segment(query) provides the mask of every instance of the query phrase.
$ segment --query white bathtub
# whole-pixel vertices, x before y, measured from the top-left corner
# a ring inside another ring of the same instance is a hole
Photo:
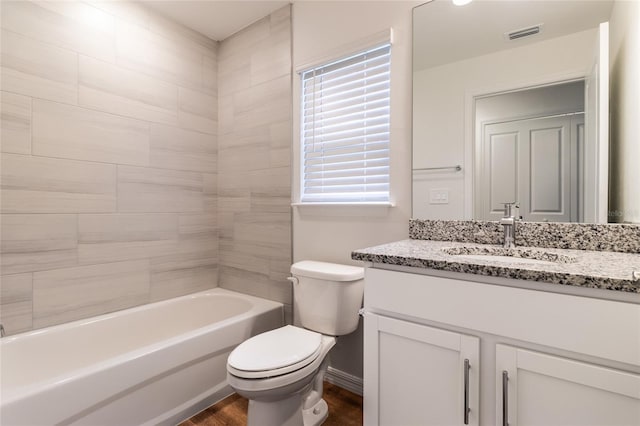
[[[226,359],[232,349],[250,336],[283,325],[283,308],[281,304],[221,289],[207,291],[84,320],[77,321],[4,338],[0,342],[0,360],[1,364],[0,423],[5,426],[66,424],[109,425],[176,424],[232,393],[226,382]]]

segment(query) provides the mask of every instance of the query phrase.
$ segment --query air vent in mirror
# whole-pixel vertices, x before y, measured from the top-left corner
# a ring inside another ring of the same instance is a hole
[[[515,40],[534,35],[539,34],[542,30],[543,23],[537,25],[505,33],[505,38],[508,40]]]

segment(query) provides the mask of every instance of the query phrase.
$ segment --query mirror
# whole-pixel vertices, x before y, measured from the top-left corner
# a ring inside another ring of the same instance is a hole
[[[476,0],[464,6],[455,6],[451,0],[434,0],[413,9],[413,217],[425,219],[495,219],[501,216],[502,203],[518,201],[525,221],[640,222],[640,177],[632,172],[638,167],[630,158],[640,158],[640,125],[617,116],[638,116],[640,90],[638,56],[640,49],[640,6],[636,2],[624,0],[592,1]]]

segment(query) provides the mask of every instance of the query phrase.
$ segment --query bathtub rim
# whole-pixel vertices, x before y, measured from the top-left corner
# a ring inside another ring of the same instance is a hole
[[[265,312],[274,308],[284,308],[284,303],[274,301],[217,287],[202,291],[107,313],[96,316],[29,331],[5,337],[0,340],[0,352],[3,346],[21,338],[27,338],[100,321],[104,321],[127,312],[138,312],[173,303],[177,301],[218,295],[222,295],[247,299],[252,302],[249,309],[241,313],[222,320],[199,327],[182,334],[132,350],[93,364],[37,382],[9,389],[0,386],[0,409],[5,406],[13,404],[38,392],[46,392],[66,382],[85,379],[91,375],[109,370],[126,361],[131,362],[156,353],[166,347],[183,343],[229,325],[246,319],[253,316],[259,312]]]

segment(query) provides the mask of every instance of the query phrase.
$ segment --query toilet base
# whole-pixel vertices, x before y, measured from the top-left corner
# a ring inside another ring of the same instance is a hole
[[[247,426],[319,426],[328,418],[328,406],[324,399],[320,399],[315,405],[307,409],[301,409],[302,405],[301,395],[298,394],[286,399],[278,401],[277,406],[271,402],[251,400],[249,402],[248,419]]]
[[[308,409],[303,410],[303,422],[304,426],[319,426],[327,419],[328,415],[328,405],[324,399],[320,399],[314,406]]]

